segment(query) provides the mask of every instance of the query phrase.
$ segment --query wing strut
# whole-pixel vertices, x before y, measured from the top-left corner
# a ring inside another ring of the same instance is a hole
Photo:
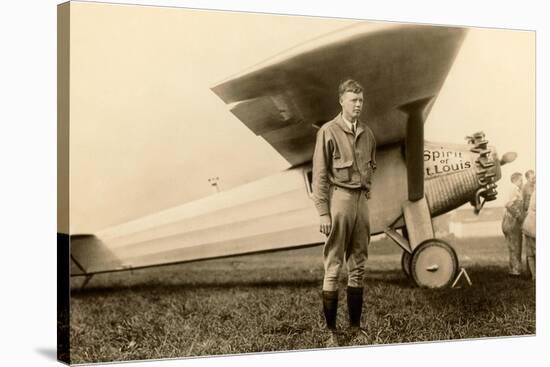
[[[399,109],[408,115],[405,140],[405,154],[407,170],[408,193],[409,201],[418,201],[424,197],[424,163],[423,159],[424,143],[424,125],[426,106],[428,106],[434,97],[430,96],[425,98],[419,99],[400,106]]]

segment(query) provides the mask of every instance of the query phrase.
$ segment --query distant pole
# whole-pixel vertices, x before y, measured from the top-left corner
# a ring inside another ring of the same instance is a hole
[[[219,192],[220,192],[219,181],[219,177],[211,177],[213,178],[209,178],[208,181],[214,188],[215,186],[216,191]]]

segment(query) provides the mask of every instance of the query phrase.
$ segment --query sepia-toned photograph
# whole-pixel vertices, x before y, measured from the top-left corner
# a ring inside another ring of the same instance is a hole
[[[58,359],[64,363],[79,364],[374,346],[536,335],[536,260],[535,31],[227,11],[70,1],[57,8],[57,161]]]

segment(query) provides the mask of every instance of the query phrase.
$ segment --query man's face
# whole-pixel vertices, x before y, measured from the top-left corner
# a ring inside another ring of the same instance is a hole
[[[342,107],[342,113],[346,119],[352,122],[358,119],[361,113],[363,106],[363,92],[357,93],[347,91],[340,98],[340,104]]]
[[[518,178],[514,181],[514,183],[517,187],[522,188],[523,184],[523,178],[520,177]]]
[[[535,174],[530,175],[527,179],[529,183],[530,182],[531,184],[535,184],[536,181]]]

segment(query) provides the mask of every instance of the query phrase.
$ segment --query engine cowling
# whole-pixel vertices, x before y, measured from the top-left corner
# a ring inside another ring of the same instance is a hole
[[[424,156],[425,195],[432,215],[439,215],[454,209],[470,201],[478,214],[485,202],[495,200],[498,194],[496,182],[501,178],[500,162],[494,147],[489,146],[483,132],[479,132],[467,137],[468,145],[425,143]]]

